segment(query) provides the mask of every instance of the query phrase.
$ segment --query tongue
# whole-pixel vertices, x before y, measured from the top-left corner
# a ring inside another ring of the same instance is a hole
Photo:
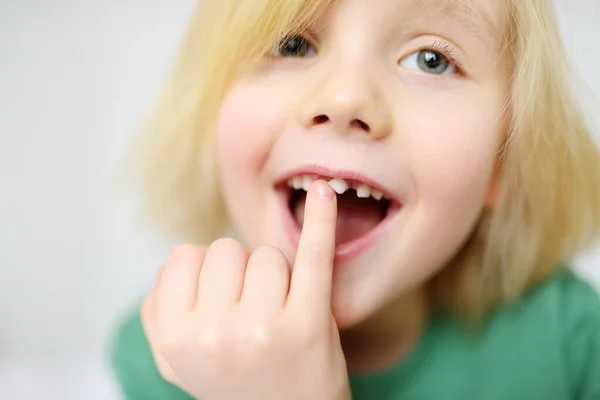
[[[384,217],[379,201],[372,198],[364,199],[359,199],[354,192],[346,192],[345,194],[337,196],[338,204],[336,231],[336,244],[341,244],[349,242],[365,234],[374,228]],[[295,218],[302,228],[304,220],[304,212],[306,195],[304,193],[301,198],[296,202],[293,210]]]

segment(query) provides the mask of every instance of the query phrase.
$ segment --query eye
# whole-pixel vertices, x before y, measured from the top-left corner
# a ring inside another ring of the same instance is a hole
[[[316,55],[316,50],[312,44],[305,37],[298,35],[284,37],[279,43],[275,44],[271,52],[272,55],[280,57],[308,57]]]
[[[453,62],[449,60],[449,58],[440,52],[428,49],[424,49],[413,53],[403,59],[400,65],[408,69],[417,69],[425,73],[439,75],[456,73],[456,67]]]

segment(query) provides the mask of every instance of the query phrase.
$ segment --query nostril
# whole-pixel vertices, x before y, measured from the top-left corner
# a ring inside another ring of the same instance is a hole
[[[369,125],[361,120],[357,119],[353,119],[350,125],[363,131],[363,132],[370,133],[371,129]],[[331,121],[329,117],[325,114],[321,114],[316,116],[312,118],[312,124],[315,125],[320,125],[325,124]]]
[[[329,120],[329,118],[325,115],[319,115],[313,118],[313,123],[316,125],[327,123]]]
[[[368,133],[369,131],[370,133],[370,129],[369,125],[360,120],[356,119],[358,120],[354,120],[354,124],[355,124],[361,129]]]

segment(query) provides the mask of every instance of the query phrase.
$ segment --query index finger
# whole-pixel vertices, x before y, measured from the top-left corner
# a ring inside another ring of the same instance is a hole
[[[320,310],[326,312],[326,317],[330,317],[333,265],[335,250],[335,239],[337,212],[337,201],[335,192],[325,181],[319,180],[312,184],[307,194],[304,215],[304,221],[292,274],[288,299],[288,303],[303,308],[312,314]]]

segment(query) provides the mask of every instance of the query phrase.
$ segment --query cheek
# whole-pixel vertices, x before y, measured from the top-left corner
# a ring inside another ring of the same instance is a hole
[[[218,156],[220,171],[225,182],[230,178],[241,177],[251,175],[258,169],[267,156],[269,147],[268,124],[268,118],[262,113],[256,105],[256,101],[252,101],[253,96],[251,90],[234,89],[224,100],[218,116],[216,128]]]
[[[420,133],[409,137],[414,179],[420,201],[436,205],[437,209],[445,213],[464,217],[465,213],[478,213],[485,200],[489,188],[491,175],[496,159],[496,152],[501,127],[496,124],[497,114],[472,106],[442,115],[435,119],[415,121],[416,131]]]
[[[271,184],[262,172],[278,133],[276,116],[278,108],[274,96],[270,96],[260,87],[242,84],[232,89],[223,101],[217,120],[216,127],[218,169],[222,192],[231,218],[237,230],[246,238],[261,234],[252,230],[251,226],[257,226],[256,221],[264,215],[261,207],[265,204],[266,186]]]

